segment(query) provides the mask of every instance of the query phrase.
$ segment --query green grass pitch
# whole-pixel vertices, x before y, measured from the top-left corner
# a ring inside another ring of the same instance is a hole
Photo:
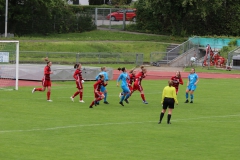
[[[239,159],[240,135],[240,120],[239,79],[200,79],[197,89],[194,95],[194,104],[184,104],[185,98],[186,79],[184,79],[184,85],[180,86],[180,90],[178,95],[179,105],[175,107],[170,125],[166,124],[167,116],[165,113],[162,124],[158,124],[159,116],[161,109],[160,103],[162,90],[167,84],[167,80],[144,80],[143,84],[146,100],[150,103],[146,105],[142,103],[139,92],[135,92],[130,99],[130,104],[127,104],[123,107],[118,104],[119,100],[120,87],[116,87],[116,81],[110,81],[107,87],[109,105],[103,104],[103,102],[98,106],[91,109],[88,107],[93,99],[93,81],[84,83],[84,104],[78,102],[79,97],[75,97],[75,102],[70,101],[70,96],[76,91],[75,82],[53,82],[52,93],[51,97],[52,103],[46,101],[46,91],[43,93],[39,92],[31,93],[32,87],[20,87],[18,91],[8,91],[0,90],[0,160],[74,160],[78,159],[85,160],[99,159],[106,160],[157,160],[161,159],[172,160],[202,160],[206,159],[211,160],[235,160]]]

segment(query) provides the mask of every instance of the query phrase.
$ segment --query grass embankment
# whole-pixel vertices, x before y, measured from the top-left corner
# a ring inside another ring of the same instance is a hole
[[[10,40],[20,40],[20,62],[35,62],[42,61],[42,57],[45,57],[47,52],[73,52],[73,55],[59,54],[50,54],[51,61],[59,63],[59,62],[74,63],[76,60],[76,53],[80,53],[80,62],[91,62],[91,60],[93,64],[99,63],[98,55],[92,56],[91,58],[90,53],[109,53],[111,54],[110,58],[107,54],[101,61],[101,65],[105,61],[116,63],[117,62],[129,62],[133,63],[135,61],[137,53],[144,54],[144,62],[150,62],[150,56],[151,52],[166,52],[167,46],[173,43],[183,43],[186,39],[177,37],[152,35],[141,34],[122,32],[117,32],[98,30],[93,31],[81,33],[55,34],[47,36],[34,35],[21,37],[15,37]],[[35,52],[29,53],[23,51],[33,51]],[[88,59],[83,53],[88,55]],[[114,54],[117,54],[121,56],[115,56]]]

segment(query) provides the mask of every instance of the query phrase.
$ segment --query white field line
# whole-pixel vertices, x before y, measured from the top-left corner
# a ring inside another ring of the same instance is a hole
[[[39,128],[23,130],[0,130],[0,133],[10,133],[23,132],[27,132],[42,131],[57,130],[62,129],[75,128],[84,127],[101,126],[118,125],[135,124],[153,123],[156,123],[156,125],[158,121],[146,121],[144,122],[127,122],[115,123],[111,123],[93,124],[82,124],[78,125],[62,126],[55,127],[49,128]],[[183,119],[171,120],[175,122],[181,121],[185,121],[194,120],[204,119],[221,118],[236,117],[240,116],[240,114],[236,115],[232,115],[216,116],[203,117],[193,118]]]
[[[149,93],[151,92],[145,93],[147,92],[143,93],[146,95],[153,94],[159,94],[161,98],[161,96],[162,92],[153,92]],[[86,97],[92,97],[90,98],[94,97],[93,93],[92,91],[91,95],[87,93],[85,94],[84,94],[83,98]],[[73,96],[71,95],[63,97],[56,97],[53,99],[65,99],[63,98],[69,99],[70,96]],[[118,97],[119,95],[120,94],[112,95],[108,93],[108,97]],[[140,92],[138,91],[136,91],[132,94],[136,95],[134,94],[140,95]],[[43,98],[33,98],[36,99],[45,99]],[[119,94],[121,91],[120,89]],[[33,93],[36,94],[38,93]]]

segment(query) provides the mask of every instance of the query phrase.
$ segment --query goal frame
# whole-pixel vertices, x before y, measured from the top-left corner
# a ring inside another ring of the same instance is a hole
[[[12,41],[8,40],[10,41],[6,40],[0,40],[0,43],[15,43],[16,45],[16,51],[15,49],[16,53],[16,58],[15,56],[16,60],[16,64],[14,65],[16,65],[15,80],[15,88],[13,89],[18,90],[18,85],[19,71],[19,41]]]

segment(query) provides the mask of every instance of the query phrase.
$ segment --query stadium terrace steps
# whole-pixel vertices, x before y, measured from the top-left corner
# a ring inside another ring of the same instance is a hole
[[[168,54],[161,60],[157,62],[158,64],[163,65],[167,65],[168,61],[170,61],[174,59],[179,56],[179,48],[175,48],[180,45],[172,44],[168,46],[166,50]]]

